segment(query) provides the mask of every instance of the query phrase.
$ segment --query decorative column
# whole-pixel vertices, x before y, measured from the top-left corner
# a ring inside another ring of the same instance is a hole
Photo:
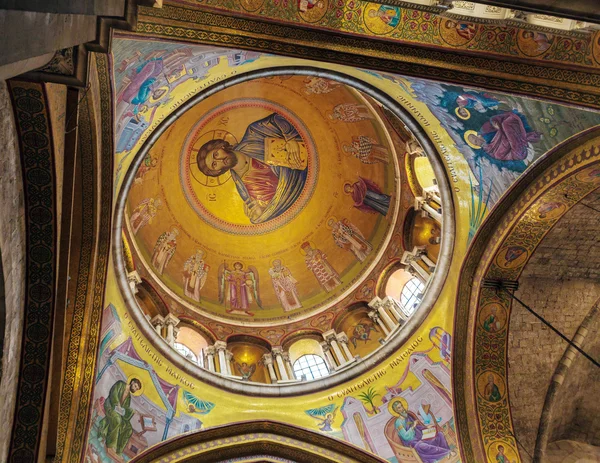
[[[377,310],[373,310],[368,313],[368,317],[381,328],[384,333],[386,337],[390,334],[390,331],[385,324],[379,315],[378,311]]]
[[[214,345],[218,355],[219,365],[219,372],[223,375],[228,375],[228,372],[226,356],[227,344],[223,341],[217,341]]]
[[[280,345],[272,348],[272,354],[274,355],[278,368],[280,375],[282,381],[287,381],[290,379],[287,372],[283,359],[283,351]]]
[[[422,258],[424,249],[419,247],[415,247],[412,251],[405,251],[401,259],[401,263],[407,266],[407,270],[421,280],[426,285],[432,275],[419,263],[424,260]]]
[[[291,363],[290,356],[288,352],[283,352],[282,354],[283,360],[287,370],[289,378],[292,379],[296,379],[295,376],[292,364]]]
[[[338,366],[342,366],[346,364],[348,360],[344,355],[341,350],[337,342],[335,330],[331,330],[322,334],[325,340],[330,346],[334,353]]]
[[[423,188],[423,191],[425,198],[429,203],[434,202],[441,206],[442,204],[442,200],[440,194],[439,189],[437,185],[432,185],[432,186],[425,188]],[[437,211],[441,213],[441,210]]]
[[[216,352],[216,348],[213,346],[208,346],[205,350],[206,355],[207,359],[207,364],[208,370],[212,372],[216,372],[215,364],[215,360],[214,357]]]
[[[372,308],[376,311],[378,315],[380,320],[382,320],[388,329],[389,332],[393,331],[399,323],[394,322],[391,317],[385,309],[383,302],[379,297],[376,297],[367,305]]]
[[[401,325],[408,319],[402,310],[400,305],[397,300],[390,296],[386,296],[382,301],[382,308],[392,314],[392,315],[397,321]]]
[[[326,358],[328,364],[329,370],[333,370],[336,368],[337,364],[332,354],[330,349],[330,345],[326,342],[328,341],[324,341],[320,343]]]
[[[164,321],[167,329],[166,338],[165,338],[167,342],[172,348],[174,344],[176,339],[175,327],[179,324],[179,319],[175,316],[170,313],[165,317]]]
[[[163,337],[163,329],[165,325],[165,318],[160,315],[156,315],[153,319],[152,317],[151,323],[154,328],[156,332],[159,336]]]
[[[134,270],[134,271],[128,273],[127,275],[127,279],[133,294],[137,294],[138,292],[137,286],[142,283],[142,280],[138,272]]]
[[[271,353],[268,353],[263,355],[262,360],[263,364],[266,365],[269,375],[270,379],[273,384],[277,383],[277,377],[274,369],[273,362],[273,358]]]
[[[346,334],[344,333],[339,333],[335,336],[338,342],[341,346],[344,353],[348,361],[350,361],[354,360],[354,357],[349,349],[348,344],[349,340]]]
[[[226,361],[226,366],[227,374],[231,376],[232,374],[233,376],[232,365],[231,363],[233,358],[233,354],[231,351],[227,350],[225,351]]]
[[[426,217],[430,217],[434,220],[441,225],[442,221],[442,217],[441,210],[437,210],[429,204],[426,198],[422,197],[415,197],[414,208],[417,211],[422,211],[422,216]]]

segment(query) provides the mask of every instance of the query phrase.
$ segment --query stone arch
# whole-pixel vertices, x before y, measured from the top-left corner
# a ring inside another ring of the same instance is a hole
[[[511,310],[511,298],[505,293],[483,285],[484,280],[516,281],[537,246],[562,215],[600,185],[600,129],[595,128],[560,144],[517,181],[492,212],[477,233],[462,267],[457,297],[455,342],[454,351],[457,360],[453,368],[454,404],[457,426],[463,442],[462,452],[465,461],[494,461],[499,445],[503,446],[509,459],[520,461],[511,416],[507,376],[507,355],[508,326]],[[493,304],[505,314],[499,327],[492,332],[484,328],[485,313]],[[561,201],[565,206],[561,214],[551,217],[541,217],[537,210],[547,201]],[[486,397],[486,382],[491,376],[499,391],[492,397]]]
[[[312,431],[279,422],[278,421],[249,421],[211,428],[200,432],[181,436],[170,440],[133,459],[131,463],[149,463],[155,461],[171,461],[171,457],[180,463],[198,461],[209,463],[226,461],[232,458],[244,458],[255,462],[257,456],[263,461],[287,461],[301,463],[332,463],[337,462],[382,463],[386,461],[364,450],[337,439],[333,439]]]

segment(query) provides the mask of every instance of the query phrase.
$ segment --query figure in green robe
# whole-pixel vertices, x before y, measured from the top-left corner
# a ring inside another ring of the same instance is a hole
[[[494,381],[494,376],[490,374],[488,377],[488,382],[485,387],[484,392],[484,396],[491,402],[497,402],[501,400],[501,395],[500,391],[498,387]]]
[[[104,438],[107,449],[113,449],[119,456],[123,452],[130,438],[133,433],[133,429],[130,421],[135,412],[131,407],[131,394],[140,390],[142,386],[141,381],[133,377],[127,385],[124,381],[117,381],[111,388],[109,394],[104,403],[105,416],[100,423],[100,430],[99,434]]]

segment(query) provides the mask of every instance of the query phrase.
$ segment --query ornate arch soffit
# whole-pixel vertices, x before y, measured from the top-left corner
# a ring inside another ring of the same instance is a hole
[[[57,253],[56,182],[54,163],[53,139],[47,94],[42,84],[12,80],[9,84],[19,142],[25,199],[26,255],[26,286],[21,355],[13,426],[8,456],[8,461],[33,461],[40,445],[50,364],[53,326]],[[8,437],[10,431],[5,430]]]
[[[276,397],[299,395],[326,389],[363,374],[388,358],[402,346],[418,328],[431,311],[445,283],[454,249],[455,223],[454,201],[446,170],[435,145],[411,115],[394,99],[377,88],[358,79],[342,73],[312,67],[286,66],[253,71],[233,77],[219,83],[196,95],[174,111],[155,129],[138,152],[127,172],[117,198],[112,231],[112,249],[118,285],[130,314],[144,335],[171,363],[192,376],[212,385],[247,395]],[[441,249],[435,276],[417,311],[391,341],[364,360],[342,372],[308,384],[296,384],[280,386],[256,385],[246,382],[226,380],[193,364],[174,351],[166,342],[149,324],[131,292],[127,280],[122,245],[122,228],[124,221],[124,211],[128,193],[134,181],[135,174],[152,146],[165,130],[186,111],[204,99],[229,86],[260,77],[291,74],[317,76],[344,83],[360,90],[385,106],[405,123],[427,153],[437,179],[443,203],[447,211],[443,216],[442,239]]]
[[[301,463],[330,463],[339,462],[382,463],[386,461],[359,448],[342,441],[324,436],[318,433],[276,421],[246,421],[239,423],[212,428],[196,433],[181,436],[157,446],[133,459],[131,463],[170,462],[178,463],[200,461],[208,463],[224,461],[234,458],[244,461],[256,461],[252,457],[262,457],[260,461],[265,461],[264,457],[270,457],[277,461],[291,461]]]
[[[462,267],[457,296],[454,352],[457,360],[453,370],[453,385],[455,393],[455,409],[457,424],[461,436],[464,461],[495,462],[499,444],[503,446],[510,461],[520,461],[511,419],[507,375],[508,330],[512,301],[507,295],[482,286],[484,279],[516,281],[535,249],[552,227],[567,211],[600,185],[600,127],[595,127],[557,146],[516,183],[490,215],[476,236]],[[499,320],[494,330],[485,329],[484,322],[494,306]],[[556,204],[560,213],[540,215],[539,208],[550,203]],[[492,377],[497,390],[492,398],[486,386]]]

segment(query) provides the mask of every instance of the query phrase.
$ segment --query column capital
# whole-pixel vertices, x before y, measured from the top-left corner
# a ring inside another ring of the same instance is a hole
[[[173,325],[174,327],[178,325],[180,321],[179,318],[174,315],[170,313],[165,317],[164,318],[164,323],[167,325]]]
[[[262,357],[262,359],[261,359],[264,365],[269,366],[269,365],[273,365],[273,358],[271,353],[265,353]]]
[[[339,342],[347,344],[349,341],[348,336],[343,332],[336,334],[336,337]]]
[[[381,298],[377,296],[375,296],[368,304],[369,307],[373,309],[377,309],[383,305],[383,302]]]
[[[326,332],[322,333],[322,335],[325,341],[329,342],[336,339],[336,333],[333,329]]]
[[[282,346],[273,346],[271,350],[271,353],[276,356],[283,356],[284,352]]]
[[[225,351],[227,348],[227,343],[224,341],[216,341],[214,344],[214,348],[218,351]]]
[[[377,310],[373,310],[368,313],[368,317],[372,320],[377,323],[377,322],[379,318],[379,312],[378,314]]]
[[[327,341],[324,341],[320,343],[320,344],[324,352],[325,353],[329,352],[331,347]]]
[[[151,323],[154,327],[159,326],[165,326],[165,318],[160,315],[156,315],[151,319]]]
[[[233,353],[231,351],[227,350],[226,349],[225,353],[227,360],[230,361],[233,359]]]
[[[213,355],[213,357],[216,353],[216,349],[215,346],[209,346],[204,349],[204,350],[207,355]]]
[[[290,360],[290,356],[289,353],[284,351],[283,353],[282,351],[282,356],[284,361],[287,362],[291,361]]]

